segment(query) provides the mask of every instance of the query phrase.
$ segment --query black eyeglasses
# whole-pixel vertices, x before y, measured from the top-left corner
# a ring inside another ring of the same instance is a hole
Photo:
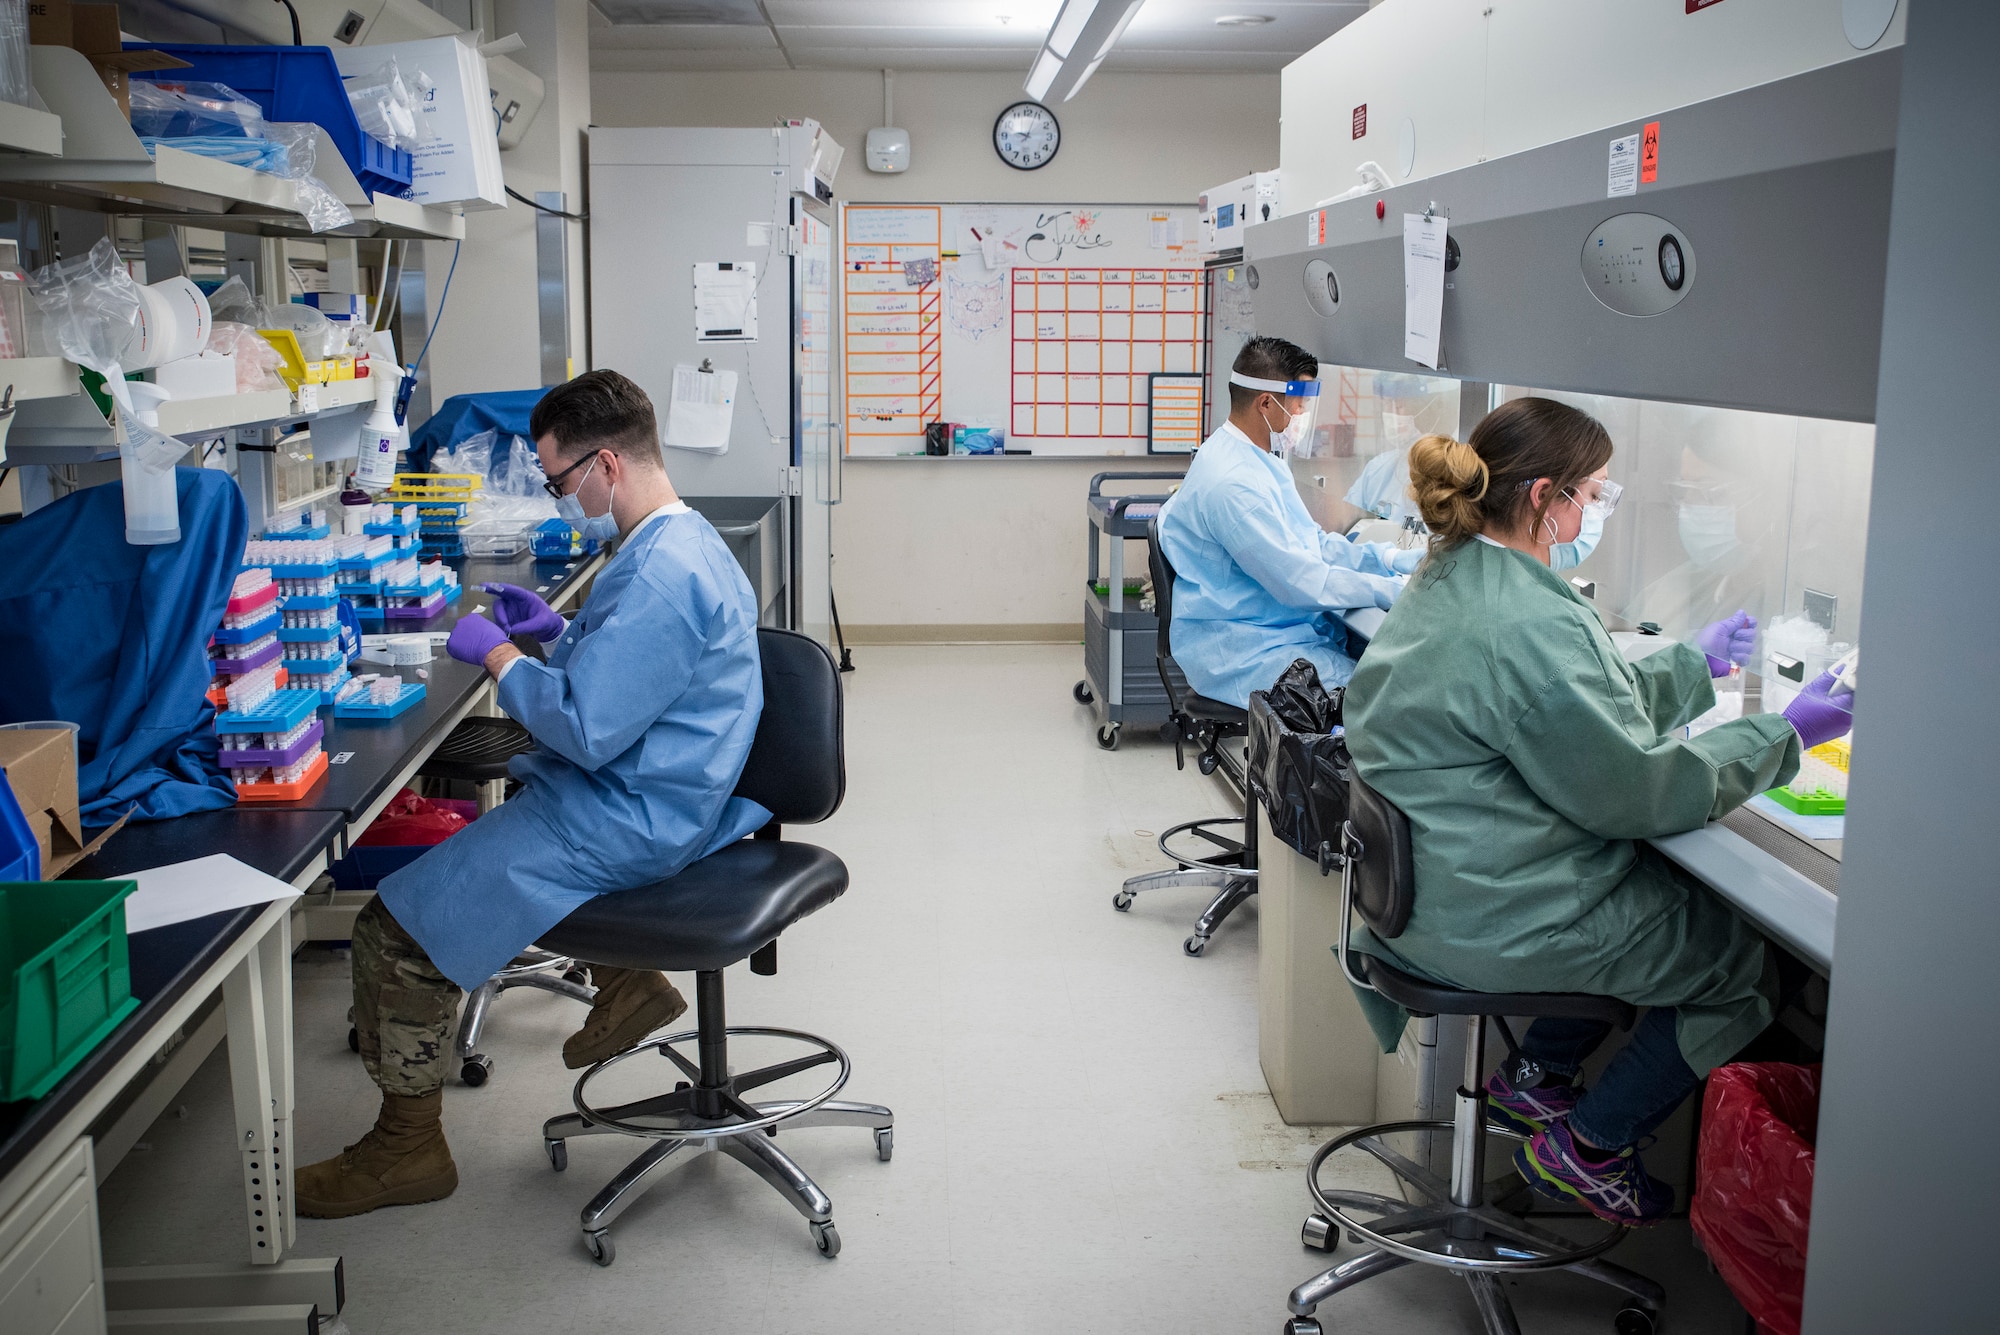
[[[565,494],[560,484],[572,473],[590,463],[594,462],[598,456],[599,451],[593,451],[557,474],[554,478],[545,480],[542,486],[551,497],[559,501]]]

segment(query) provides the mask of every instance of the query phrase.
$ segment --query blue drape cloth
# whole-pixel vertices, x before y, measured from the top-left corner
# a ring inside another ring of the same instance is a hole
[[[181,542],[152,546],[130,546],[124,539],[122,483],[86,488],[0,529],[0,722],[63,720],[79,724],[79,796],[85,825],[102,827],[130,811],[134,819],[157,819],[232,805],[236,795],[218,763],[205,645],[220,622],[243,554],[248,525],[243,499],[233,479],[219,470],[176,469]]]
[[[532,410],[547,391],[547,386],[530,389],[455,395],[445,400],[430,418],[412,432],[406,467],[411,471],[429,471],[431,455],[487,429],[494,429],[502,442],[516,434],[534,443],[528,427]]]

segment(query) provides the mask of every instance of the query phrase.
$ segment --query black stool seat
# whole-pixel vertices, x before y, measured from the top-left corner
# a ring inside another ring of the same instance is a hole
[[[616,967],[670,971],[717,971],[754,954],[798,920],[838,898],[848,888],[848,870],[834,854],[810,844],[752,839],[727,846],[668,879],[649,886],[603,894],[581,906],[541,938],[539,946],[558,954]]]
[[[1179,698],[1178,703],[1180,712],[1226,724],[1247,724],[1247,711],[1243,709],[1203,696],[1189,687]]]
[[[1349,962],[1369,985],[1413,1014],[1434,1015],[1514,1016],[1583,1019],[1609,1023],[1622,1030],[1629,1030],[1637,1016],[1634,1006],[1614,998],[1575,993],[1514,993],[1496,994],[1468,991],[1419,979],[1373,956],[1357,952],[1349,955]]]
[[[470,716],[460,721],[417,771],[425,777],[472,782],[488,782],[508,777],[508,763],[514,756],[533,750],[535,744],[529,730],[510,718]]]

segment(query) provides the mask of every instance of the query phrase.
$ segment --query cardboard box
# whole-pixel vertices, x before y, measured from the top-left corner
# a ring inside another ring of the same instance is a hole
[[[31,44],[70,46],[86,56],[128,119],[130,112],[129,74],[135,71],[186,68],[189,62],[159,51],[123,51],[118,5],[106,3],[80,4],[65,0],[31,0],[29,7],[29,36]]]
[[[53,880],[84,857],[100,848],[124,823],[124,818],[86,843],[79,812],[75,747],[68,729],[0,729],[0,767],[39,843],[43,880]]]

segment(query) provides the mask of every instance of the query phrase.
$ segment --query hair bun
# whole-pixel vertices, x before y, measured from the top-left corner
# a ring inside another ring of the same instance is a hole
[[[1471,446],[1448,436],[1432,434],[1419,439],[1409,451],[1410,490],[1425,523],[1446,545],[1455,545],[1476,535],[1485,527],[1481,505],[1491,481],[1488,466]]]

